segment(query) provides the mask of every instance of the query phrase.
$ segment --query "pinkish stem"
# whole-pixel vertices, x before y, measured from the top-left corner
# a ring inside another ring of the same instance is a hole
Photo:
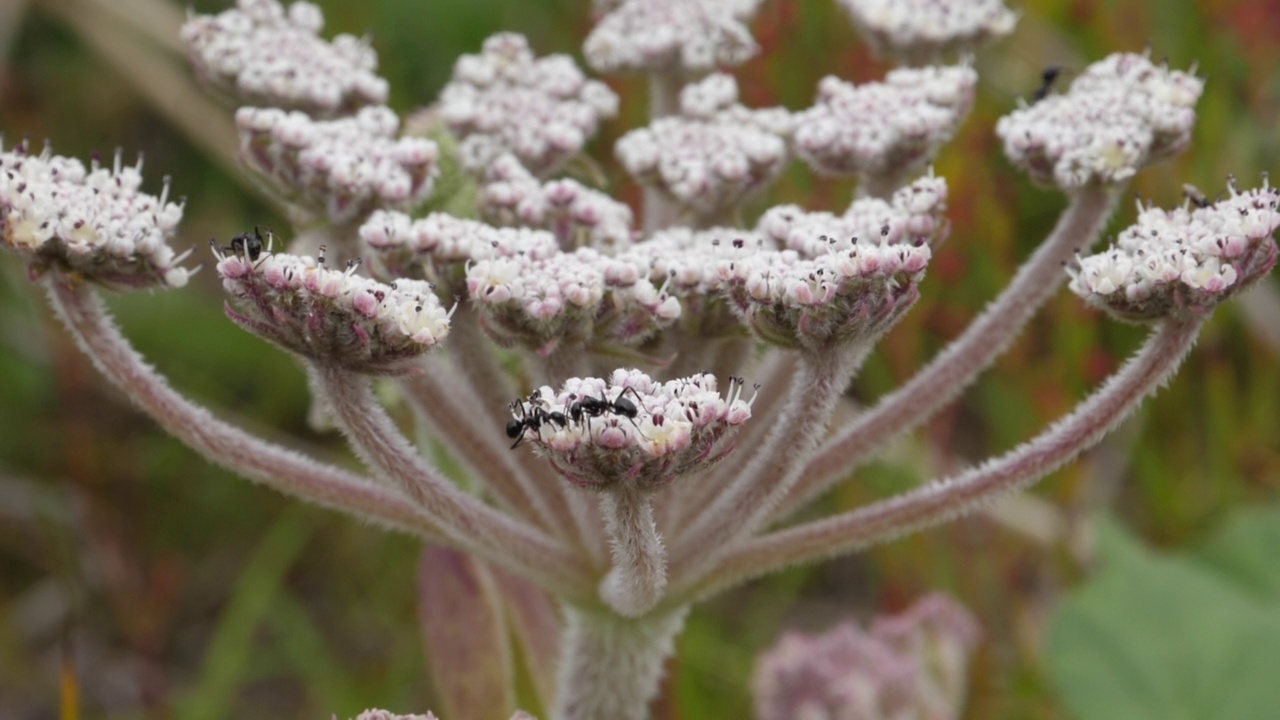
[[[672,551],[672,575],[677,580],[696,575],[714,561],[719,549],[726,548],[736,539],[751,534],[783,497],[796,477],[790,470],[804,460],[817,444],[846,385],[872,345],[870,340],[857,346],[804,354],[785,411],[746,468],[678,540]]]
[[[771,517],[778,520],[833,486],[891,440],[911,430],[951,402],[1010,345],[1035,312],[1057,291],[1065,276],[1060,267],[1079,249],[1090,247],[1105,226],[1122,186],[1087,185],[1075,195],[1049,238],[1021,268],[1011,283],[963,333],[902,388],[885,397],[837,435],[827,441],[804,467],[794,470],[801,476]]]
[[[654,607],[666,586],[666,552],[654,521],[650,495],[630,487],[619,487],[603,491],[600,496],[600,505],[611,550],[613,566],[600,584],[600,596],[613,610],[626,617],[638,617]]]
[[[214,463],[278,491],[385,526],[404,531],[435,542],[444,537],[443,529],[399,491],[377,485],[370,479],[329,466],[262,439],[224,421],[180,395],[132,347],[112,321],[100,297],[77,279],[50,273],[45,282],[53,308],[98,370],[165,430]]]
[[[405,378],[402,383],[406,395],[421,418],[468,469],[471,475],[490,492],[502,507],[514,515],[535,521],[542,529],[557,535],[569,511],[562,505],[560,515],[550,506],[545,493],[540,493],[532,485],[533,478],[520,466],[502,438],[501,425],[489,413],[480,411],[464,386],[440,363],[434,363],[424,374]]]
[[[781,570],[789,566],[850,552],[945,522],[982,506],[1003,495],[1019,490],[1057,469],[1100,440],[1138,407],[1143,399],[1167,382],[1193,345],[1204,319],[1185,321],[1167,321],[1151,335],[1140,351],[1112,378],[1068,416],[1025,445],[970,471],[853,511],[779,531],[747,541],[726,554],[709,574],[673,589],[671,596],[676,603],[711,596],[745,580]]]
[[[503,514],[458,489],[421,458],[374,397],[369,379],[338,368],[313,365],[312,371],[319,375],[318,385],[323,388],[352,447],[369,466],[385,474],[437,521],[445,534],[464,548],[529,577],[562,596],[577,597],[591,594],[589,574],[582,557],[571,552],[568,547],[521,521]]]

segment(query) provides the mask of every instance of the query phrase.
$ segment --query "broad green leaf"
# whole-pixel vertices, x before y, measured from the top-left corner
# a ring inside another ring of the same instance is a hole
[[[1174,555],[1161,555],[1146,550],[1115,526],[1104,531],[1102,570],[1062,605],[1050,629],[1048,664],[1066,705],[1079,720],[1122,718],[1130,720],[1269,720],[1280,706],[1280,685],[1274,681],[1280,666],[1280,603],[1260,601],[1258,594],[1228,579],[1230,575],[1210,570],[1201,562]]]

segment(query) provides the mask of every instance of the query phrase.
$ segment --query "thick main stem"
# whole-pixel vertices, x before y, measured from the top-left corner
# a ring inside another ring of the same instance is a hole
[[[866,355],[871,343],[855,347],[838,348],[828,352],[804,353],[786,410],[746,469],[710,507],[702,513],[673,549],[672,572],[676,580],[696,575],[735,539],[752,533],[789,490],[788,484],[796,478],[791,468],[804,460],[817,444],[853,370]]]
[[[658,692],[665,661],[674,652],[674,640],[683,627],[688,607],[679,607],[661,614],[637,618],[625,618],[601,611],[567,607],[565,611],[566,623],[559,674],[559,693],[553,720],[648,720],[650,704]]]
[[[281,492],[385,526],[405,531],[433,541],[445,537],[441,528],[399,491],[377,485],[371,480],[313,460],[262,439],[214,416],[211,412],[182,396],[132,348],[108,315],[100,297],[80,281],[52,273],[44,279],[52,307],[98,370],[146,413],[153,417],[166,431],[214,463]]]
[[[1077,250],[1089,247],[1103,230],[1122,187],[1089,185],[1077,192],[1049,238],[1020,269],[1009,286],[960,336],[903,387],[885,397],[837,435],[823,444],[807,465],[794,471],[801,476],[772,516],[779,519],[831,487],[891,440],[909,431],[951,402],[1014,341],[1020,330],[1060,286],[1065,275],[1060,268]]]
[[[980,507],[1004,494],[1019,490],[1057,469],[1094,444],[1134,411],[1144,398],[1166,383],[1193,345],[1204,320],[1167,321],[1148,340],[1140,352],[1077,409],[1036,438],[1004,456],[975,469],[867,507],[773,533],[748,541],[725,555],[713,571],[690,586],[674,588],[671,595],[678,603],[708,597],[742,581],[795,565],[849,552],[944,522]]]
[[[602,491],[599,504],[611,550],[613,566],[600,585],[600,597],[614,610],[627,617],[637,617],[652,608],[661,597],[667,583],[666,568],[666,553],[654,519],[651,495],[628,486]]]
[[[590,596],[589,572],[580,558],[567,547],[523,522],[503,514],[460,490],[428,465],[417,453],[374,397],[369,379],[335,367],[313,366],[320,387],[324,389],[354,450],[370,466],[387,475],[439,523],[443,532],[461,546],[535,580],[564,598]]]

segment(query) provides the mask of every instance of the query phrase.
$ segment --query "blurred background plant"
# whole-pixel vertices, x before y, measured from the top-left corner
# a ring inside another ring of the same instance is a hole
[[[416,543],[279,496],[216,470],[160,431],[98,377],[31,290],[18,262],[0,262],[0,718],[45,718],[74,694],[87,718],[346,717],[372,705],[407,711],[437,706],[414,619]],[[1231,643],[1275,633],[1280,581],[1267,557],[1280,535],[1275,507],[1280,489],[1280,295],[1274,277],[1215,317],[1172,386],[1096,450],[1026,495],[963,521],[844,559],[771,577],[694,609],[655,718],[747,718],[752,658],[784,629],[819,630],[847,617],[901,610],[930,589],[947,589],[978,616],[985,638],[973,665],[968,718],[1168,717],[1167,708],[1189,707],[1193,717],[1257,717],[1266,704],[1197,705],[1185,696],[1205,684],[1178,681],[1179,649],[1157,617],[1178,628],[1204,621],[1209,629],[1182,635],[1209,677],[1227,667],[1276,667]],[[964,327],[1048,231],[1063,201],[1059,193],[1035,189],[1003,159],[992,129],[997,118],[1034,92],[1049,64],[1075,71],[1113,51],[1151,49],[1180,68],[1196,62],[1207,81],[1191,151],[1135,178],[1134,191],[1167,207],[1180,201],[1184,181],[1215,195],[1229,172],[1252,184],[1260,171],[1280,168],[1280,8],[1267,0],[1177,0],[1143,3],[1028,0],[1014,35],[978,56],[979,101],[958,138],[942,151],[935,168],[950,184],[952,239],[938,251],[919,304],[882,343],[849,394],[867,401],[898,385]],[[288,227],[235,169],[232,117],[197,89],[177,37],[185,6],[165,0],[9,0],[0,6],[0,130],[9,140],[49,138],[63,156],[143,152],[150,186],[172,174],[175,194],[189,197],[182,234],[193,245],[259,225]],[[1010,447],[1068,409],[1137,345],[1142,331],[1108,322],[1063,292],[996,367],[921,432],[822,502],[850,508]],[[295,362],[226,322],[216,276],[206,271],[188,292],[112,297],[112,307],[137,347],[194,398],[250,423],[306,439],[315,454],[342,457],[341,441],[308,429],[306,383]],[[362,4],[320,0],[330,32],[370,33],[398,111],[428,104],[447,80],[455,59],[501,29],[524,33],[537,53],[579,53],[589,22],[586,2],[561,0],[391,0]],[[863,82],[885,73],[834,3],[767,2],[752,28],[764,51],[736,72],[746,105],[806,107],[825,73]],[[850,182],[819,179],[797,163],[756,210],[781,201],[831,209],[848,201]],[[645,122],[641,80],[609,80],[623,98],[621,117],[605,124],[594,151],[605,153],[620,134]],[[1146,700],[1105,681],[1127,667],[1158,678]],[[1242,625],[1156,604],[1178,597],[1187,604],[1235,608],[1218,614],[1258,623]],[[609,180],[622,196],[636,201],[640,193],[620,176]],[[1125,529],[1093,533],[1102,515],[1114,515]],[[1179,557],[1152,557],[1143,544],[1185,550]],[[230,3],[197,0],[193,10],[214,13]],[[1111,226],[1114,232],[1134,218],[1127,203]],[[1269,697],[1248,685],[1236,692],[1261,703]],[[1133,712],[1098,710],[1104,697]]]

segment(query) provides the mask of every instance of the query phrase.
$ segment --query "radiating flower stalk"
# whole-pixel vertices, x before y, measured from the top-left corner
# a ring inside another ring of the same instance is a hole
[[[229,320],[300,359],[317,399],[369,470],[360,476],[297,454],[229,423],[185,398],[129,346],[108,315],[97,290],[180,289],[194,270],[172,251],[183,206],[142,192],[141,165],[82,163],[21,143],[0,153],[0,222],[4,246],[21,257],[86,355],[145,412],[210,460],[286,493],[414,535],[450,553],[423,566],[485,578],[486,598],[505,597],[537,676],[560,679],[544,707],[559,720],[643,719],[691,604],[756,576],[858,549],[951,519],[1037,480],[1097,442],[1170,377],[1215,305],[1269,273],[1276,260],[1277,191],[1268,184],[1166,211],[1149,204],[1107,250],[1091,251],[1134,173],[1188,147],[1202,80],[1131,54],[1111,55],[1080,73],[1068,90],[1015,109],[996,126],[1011,162],[1070,200],[1057,226],[982,315],[915,377],[841,428],[829,426],[838,399],[875,345],[918,299],[934,249],[948,234],[946,184],[929,163],[965,120],[979,76],[962,56],[1009,32],[1016,18],[998,3],[928,3],[899,14],[892,3],[845,2],[877,51],[906,63],[877,84],[823,79],[808,110],[745,108],[727,69],[753,55],[752,0],[600,0],[584,53],[595,70],[648,73],[653,123],[620,139],[615,157],[647,192],[638,227],[629,207],[579,179],[558,177],[617,108],[617,97],[563,56],[537,57],[524,38],[504,33],[457,62],[452,81],[426,115],[435,139],[404,135],[369,44],[342,36],[326,42],[320,10],[306,2],[239,0],[236,8],[212,17],[193,16],[182,32],[200,80],[235,104],[242,164],[296,222],[291,232],[230,232],[204,264],[222,280]],[[1154,328],[1144,348],[1075,410],[1018,448],[963,473],[840,515],[787,523],[793,513],[939,410],[989,366],[1063,282],[1093,307]],[[821,174],[857,178],[858,196],[842,211],[779,205],[744,225],[743,202],[764,192],[794,157]],[[374,380],[396,390],[470,476],[460,487],[419,452],[375,394]],[[470,212],[426,210],[446,159],[469,172]],[[893,660],[870,669],[889,708],[912,694],[912,665]],[[445,694],[445,712],[475,715],[479,700]],[[508,695],[497,692],[485,712],[508,717]],[[559,602],[560,618],[539,609],[540,592]],[[852,654],[865,660],[889,651],[866,646]]]

